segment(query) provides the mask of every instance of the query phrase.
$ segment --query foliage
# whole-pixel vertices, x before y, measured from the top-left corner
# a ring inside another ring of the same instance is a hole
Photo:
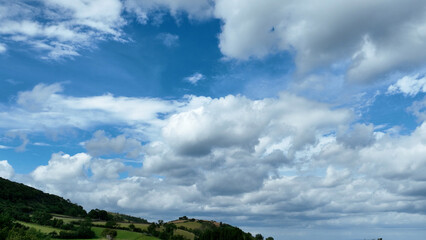
[[[105,237],[109,236],[113,238],[117,236],[117,231],[115,230],[106,228],[106,229],[103,230],[101,234],[101,236]]]
[[[90,239],[95,237],[95,232],[91,230],[91,222],[90,220],[87,220],[79,222],[79,225],[77,229],[73,231],[60,231],[59,236],[59,238],[66,239],[73,239],[77,238],[82,239]]]
[[[255,240],[264,240],[264,237],[260,234],[256,234],[255,236]]]
[[[27,228],[22,226],[15,225],[9,232],[7,237],[6,240],[23,240],[21,239],[30,240],[47,240],[51,238],[49,236],[38,231],[33,228]]]
[[[117,221],[126,221],[134,223],[138,223],[149,224],[149,222],[145,219],[138,217],[131,216],[123,214],[115,214],[114,216],[114,220]]]
[[[93,209],[88,213],[88,217],[90,217],[92,219],[97,219],[106,221],[113,220],[113,215],[109,214],[107,211],[98,209]]]
[[[19,240],[23,239],[28,240],[40,240],[49,239],[49,236],[38,231],[33,228],[30,228],[22,225],[13,221],[15,220],[6,213],[0,213],[0,239],[11,240]]]
[[[45,193],[41,191],[25,185],[0,178],[0,211],[5,212],[15,219],[25,221],[30,221],[29,215],[37,211],[52,213],[63,214],[71,216],[85,216],[86,214],[85,210],[80,206],[72,203],[70,201],[54,195]]]
[[[257,238],[253,238],[250,233],[244,233],[241,229],[226,224],[222,224],[218,227],[213,228],[205,231],[199,236],[199,240],[250,240],[255,239],[257,240]],[[257,236],[260,240],[261,235]],[[261,239],[263,240],[263,236]]]

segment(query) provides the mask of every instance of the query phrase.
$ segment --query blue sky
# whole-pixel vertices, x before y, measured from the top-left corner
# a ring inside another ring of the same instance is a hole
[[[425,2],[414,0],[402,3],[397,1],[284,1],[190,0],[186,1],[152,0],[122,0],[64,1],[56,0],[16,1],[0,0],[0,176],[36,187],[72,200],[87,209],[98,208],[140,216],[153,220],[171,220],[183,215],[228,222],[249,231],[281,239],[354,239],[377,238],[396,239],[409,235],[411,239],[422,239],[426,231],[426,186],[424,174],[426,170],[425,78],[426,43]]]

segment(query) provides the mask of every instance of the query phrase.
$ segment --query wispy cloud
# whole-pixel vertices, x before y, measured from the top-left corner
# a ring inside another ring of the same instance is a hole
[[[186,81],[194,85],[195,85],[200,81],[206,78],[205,77],[202,73],[197,72],[192,75],[185,78],[183,79]]]
[[[178,45],[179,37],[180,36],[168,33],[162,33],[158,35],[157,34],[157,38],[162,41],[163,44],[168,47],[173,47]]]
[[[7,48],[5,44],[1,43],[0,44],[0,54],[5,53],[7,50]]]
[[[405,76],[400,79],[394,84],[388,87],[387,93],[390,94],[396,94],[401,93],[408,96],[414,96],[418,94],[418,93],[422,93],[426,92],[426,78],[425,76],[421,76],[421,78],[419,74],[415,74],[417,75]]]
[[[77,56],[80,49],[90,47],[97,41],[107,39],[121,39],[122,34],[121,27],[127,22],[121,17],[122,9],[122,4],[119,0],[93,1],[83,1],[79,0],[70,2],[66,1],[48,0],[44,1],[36,1],[32,4],[22,1],[0,1],[0,20],[0,36],[6,38],[10,41],[16,41],[46,53],[42,58],[54,59]],[[39,5],[42,7],[35,7]]]

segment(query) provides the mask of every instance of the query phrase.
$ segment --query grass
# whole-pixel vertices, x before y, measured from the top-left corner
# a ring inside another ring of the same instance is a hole
[[[128,231],[124,230],[116,229],[117,233],[117,237],[113,238],[119,240],[159,240],[158,238],[150,236],[145,235],[141,233]],[[58,233],[64,230],[60,229],[47,226],[38,225],[38,224],[17,221],[21,224],[28,227],[33,228],[47,234],[55,231]],[[91,229],[95,232],[96,236],[96,237],[92,239],[106,239],[101,236],[102,231],[106,228],[98,227],[92,227]],[[81,239],[72,239],[75,240],[83,240]],[[135,226],[137,225],[136,223]]]
[[[174,235],[181,235],[186,238],[190,240],[194,240],[195,236],[193,233],[180,229],[176,229],[178,230],[175,230]]]
[[[57,219],[63,220],[64,223],[69,223],[73,221],[80,221],[85,219],[74,217],[70,217],[65,215],[53,214],[52,213],[52,218]]]
[[[200,229],[202,228],[202,224],[198,222],[194,222],[187,221],[183,222],[179,222],[174,224],[178,227],[182,226],[188,229],[192,229],[190,230],[196,229]]]
[[[28,223],[20,221],[17,221],[21,224],[28,227],[33,228],[37,230],[39,230],[43,233],[48,233],[56,231],[58,233],[63,230],[60,229],[47,226],[37,225],[39,224]]]
[[[147,230],[149,225],[150,224],[137,223],[133,223],[133,224],[136,228],[140,228],[142,230]],[[124,227],[128,228],[132,223],[128,223],[118,222],[117,223],[120,227]],[[106,221],[93,221],[92,223],[96,225],[105,225],[106,223]]]
[[[159,239],[151,236],[147,236],[141,233],[122,230],[116,229],[117,233],[117,236],[113,239],[122,240],[157,240]],[[105,228],[97,227],[92,227],[92,229],[96,234],[96,236],[100,238],[97,239],[103,239],[100,237],[102,232]]]

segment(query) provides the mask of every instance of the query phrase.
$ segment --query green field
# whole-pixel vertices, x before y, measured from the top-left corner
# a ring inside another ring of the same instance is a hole
[[[159,240],[158,238],[150,236],[147,236],[141,233],[122,230],[116,229],[117,233],[117,237],[113,238],[119,240]],[[19,223],[23,225],[40,231],[44,233],[48,233],[56,231],[58,233],[65,230],[46,226],[42,226],[37,224],[23,222],[19,221]],[[96,236],[96,237],[92,239],[106,239],[102,237],[101,238],[101,233],[106,228],[98,227],[92,227],[91,229],[95,232]],[[73,239],[76,240],[82,240],[80,239]],[[72,219],[75,220],[77,219]],[[137,225],[136,223],[135,226]]]
[[[137,223],[133,223],[133,225],[137,228],[139,228],[143,230],[147,230],[147,229],[149,225],[150,224]],[[117,223],[120,227],[124,227],[128,228],[132,223],[128,223],[118,222]],[[106,223],[106,221],[93,221],[92,223],[96,225],[105,225]]]
[[[113,238],[115,239],[130,240],[158,240],[158,238],[147,236],[141,233],[134,232],[123,230],[116,229],[117,233],[117,237]],[[92,230],[95,232],[97,237],[99,237],[99,239],[103,239],[100,237],[101,233],[105,228],[97,227],[92,227]]]
[[[186,221],[185,222],[181,222],[173,223],[178,227],[182,226],[188,229],[200,229],[202,228],[202,224],[198,222],[194,222]]]
[[[60,229],[59,229],[47,226],[43,226],[31,223],[21,222],[23,221],[17,221],[21,224],[28,227],[33,228],[37,230],[39,230],[43,233],[48,233],[56,231],[58,233],[62,230]]]
[[[181,235],[186,238],[190,240],[194,240],[195,236],[193,233],[183,230],[179,229],[177,229],[176,231],[175,229],[174,235]]]
[[[81,218],[71,217],[64,215],[56,214],[52,214],[52,218],[57,219],[63,220],[64,223],[69,223],[73,221],[80,221],[84,219]]]

